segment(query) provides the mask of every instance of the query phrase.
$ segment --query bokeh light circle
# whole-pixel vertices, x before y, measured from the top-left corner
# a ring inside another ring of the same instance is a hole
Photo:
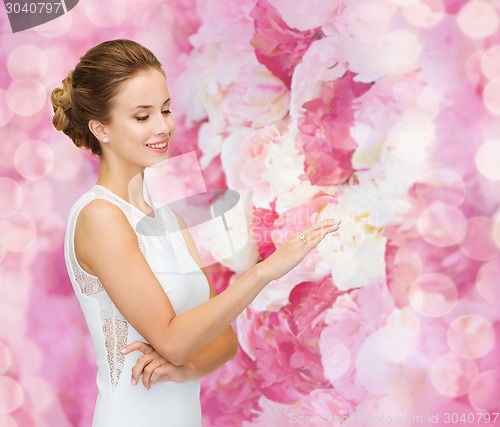
[[[6,126],[10,121],[12,118],[14,114],[10,107],[8,106],[7,95],[6,91],[2,89],[0,89],[0,127]]]
[[[7,65],[9,73],[13,79],[28,78],[38,79],[42,78],[46,75],[49,65],[47,56],[43,50],[34,45],[27,44],[15,48],[10,54],[7,61]]]
[[[483,101],[486,107],[492,114],[496,115],[500,115],[500,77],[492,80],[485,85],[483,92]]]
[[[493,220],[487,217],[479,216],[467,219],[467,230],[464,239],[459,243],[459,247],[463,254],[474,260],[482,261],[486,261],[491,259],[498,255],[499,250],[493,238],[493,230],[494,224]]]
[[[467,35],[474,38],[484,38],[494,34],[498,27],[499,21],[495,7],[490,2],[482,0],[472,0],[472,1],[465,3],[459,12],[457,18],[460,29]]]
[[[493,238],[497,246],[500,248],[500,219],[496,219],[493,226]]]
[[[478,85],[482,85],[483,74],[481,68],[481,62],[482,56],[484,52],[482,50],[478,49],[472,52],[467,58],[464,65],[465,71],[468,78],[473,84]]]
[[[499,165],[500,153],[500,139],[489,139],[482,144],[477,150],[475,158],[475,163],[478,170],[483,176],[491,180],[500,180],[500,169]]]
[[[19,174],[25,178],[31,180],[41,179],[50,173],[54,165],[54,154],[50,146],[41,141],[35,140],[30,140],[19,145],[14,155],[14,165]]]
[[[38,376],[28,376],[21,381],[22,387],[26,395],[30,397],[31,407],[32,412],[39,413],[48,409],[54,403],[55,399],[54,389],[52,387],[46,380]]]
[[[442,0],[420,0],[414,2],[403,9],[404,16],[410,24],[418,28],[428,28],[437,24],[444,16],[444,6]]]
[[[489,370],[481,373],[471,382],[468,395],[469,401],[474,409],[479,412],[492,414],[500,412],[500,370],[496,369],[497,370]]]
[[[0,302],[0,321],[2,325],[20,325],[26,323],[26,318],[30,303],[28,299],[10,295],[6,296],[4,295]],[[0,329],[3,335],[12,340],[17,338],[18,331],[12,328],[8,331]]]
[[[447,247],[456,244],[462,240],[465,235],[467,228],[467,224],[465,216],[458,208],[439,202],[434,202],[420,215],[417,224],[419,232],[424,239],[431,244],[440,247]]]
[[[500,78],[500,45],[494,45],[487,49],[483,54],[481,60],[481,67],[482,71],[487,78],[491,80],[496,78]]]
[[[466,193],[465,184],[464,180],[458,173],[451,169],[438,168],[430,170],[423,179],[415,184],[415,192],[419,200],[420,200],[429,205],[434,201],[438,201],[453,206],[458,206],[464,201]]]
[[[17,422],[11,415],[7,414],[0,414],[0,427],[19,427],[18,423]]]
[[[20,407],[24,399],[24,394],[21,386],[13,379],[7,376],[0,376],[0,414],[8,414],[13,412]]]
[[[20,186],[17,182],[10,178],[4,177],[0,177],[0,200],[2,201],[0,204],[0,217],[7,216],[19,210],[23,202],[23,194],[22,190]]]
[[[387,136],[387,147],[395,157],[406,162],[418,162],[424,160],[428,154],[428,148],[433,140],[435,132],[434,125],[431,119],[421,112],[412,110],[404,114],[400,119],[390,130]]]
[[[23,191],[24,199],[22,210],[26,212],[30,212],[31,217],[36,220],[52,212],[53,207],[56,202],[54,193],[56,189],[46,180],[42,180],[30,181],[26,180],[21,185]]]
[[[33,282],[33,277],[29,269],[25,268],[15,268],[7,269],[7,268],[2,270],[2,280],[4,285],[4,289],[9,289],[8,295],[4,299],[8,298],[16,300],[26,299],[29,295]],[[12,345],[10,349],[13,349]]]
[[[423,263],[419,253],[407,247],[403,246],[396,253],[394,260],[394,266],[391,274],[392,278],[391,283],[391,294],[397,306],[408,305],[409,290],[414,281],[419,277],[423,270]]]
[[[31,376],[39,375],[40,371],[44,365],[44,357],[43,353],[42,348],[39,343],[37,343],[34,341],[26,338],[22,338],[12,345],[12,350],[13,354],[30,354],[30,364],[24,364],[19,367],[21,377],[24,378]]]
[[[30,116],[39,112],[45,105],[47,94],[45,87],[38,81],[33,79],[17,79],[11,83],[7,91],[7,103],[10,109],[16,114],[22,116]]]
[[[52,251],[58,248],[64,239],[64,234],[66,226],[65,222],[56,212],[48,212],[37,221],[37,228],[38,234],[36,242],[38,250],[46,252]]]
[[[359,41],[372,41],[374,38],[385,34],[388,28],[389,19],[388,12],[382,7],[372,3],[362,4],[356,8],[348,15],[347,22],[350,35]]]
[[[495,343],[495,333],[492,325],[489,320],[481,316],[471,314],[461,316],[454,320],[450,325],[447,332],[447,341],[451,350],[464,357],[475,359],[483,356],[490,352]]]
[[[391,75],[399,74],[407,72],[414,68],[417,59],[421,50],[420,39],[412,32],[400,29],[388,32],[377,38],[370,53],[370,62],[375,66],[378,71]]]
[[[435,360],[430,370],[430,378],[433,386],[440,394],[450,397],[457,397],[467,394],[471,381],[478,375],[478,369],[474,361],[453,353],[448,353]]]
[[[63,181],[71,181],[78,176],[78,174],[82,173],[82,167],[85,161],[84,156],[82,156],[82,150],[76,147],[71,140],[66,138],[64,139],[59,139],[51,141],[51,146],[57,155],[55,159],[55,164],[50,177]]]
[[[82,5],[85,9],[85,12],[89,20],[98,27],[107,28],[120,25],[124,20],[127,13],[126,4],[119,0],[110,0],[106,6],[106,13],[103,13],[102,3],[97,0],[88,0]]]
[[[496,259],[485,263],[478,271],[475,284],[478,292],[484,300],[493,305],[500,305],[500,288],[499,284],[500,272],[500,260]]]
[[[36,33],[42,37],[50,39],[57,38],[65,35],[71,27],[73,20],[72,18],[73,14],[71,13],[65,13],[64,15],[60,16],[56,19],[51,20],[43,24],[37,26],[33,28]]]
[[[0,235],[2,235],[2,239],[6,249],[13,252],[21,252],[29,248],[35,241],[37,232],[34,221],[25,212],[18,212],[7,217],[0,219]]]
[[[12,363],[12,357],[11,353],[9,349],[4,343],[0,342],[0,375],[4,374],[10,367]]]
[[[420,276],[412,283],[409,293],[410,304],[416,312],[427,317],[439,317],[447,314],[456,306],[458,294],[455,283],[449,277],[439,273],[428,273]]]

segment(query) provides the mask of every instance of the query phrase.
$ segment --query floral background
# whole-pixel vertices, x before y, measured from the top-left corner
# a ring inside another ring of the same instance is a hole
[[[89,426],[96,396],[94,354],[84,320],[65,271],[62,244],[67,214],[74,201],[96,181],[98,163],[52,128],[49,95],[88,48],[108,38],[132,38],[153,50],[165,66],[178,127],[171,156],[195,151],[207,189],[229,188],[238,191],[245,202],[250,239],[243,251],[206,269],[218,291],[276,248],[287,236],[317,219],[335,215],[343,220],[340,232],[325,239],[295,270],[268,286],[234,324],[241,346],[235,359],[203,380],[202,399],[205,426],[374,425],[385,423],[399,426],[460,424],[489,425],[500,422],[500,281],[500,41],[498,0],[168,0],[109,0],[82,0],[69,14],[41,26],[12,35],[4,9],[0,16],[0,427]]]

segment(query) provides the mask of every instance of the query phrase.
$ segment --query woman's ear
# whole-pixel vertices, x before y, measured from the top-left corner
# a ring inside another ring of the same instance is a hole
[[[88,124],[89,129],[99,141],[103,142],[107,142],[108,140],[108,136],[104,125],[100,122],[96,120],[90,120]]]

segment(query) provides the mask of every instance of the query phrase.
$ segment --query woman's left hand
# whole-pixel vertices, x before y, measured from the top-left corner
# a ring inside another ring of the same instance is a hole
[[[132,385],[138,384],[141,373],[144,387],[149,390],[152,385],[159,381],[171,381],[180,383],[194,378],[194,366],[189,362],[180,366],[174,366],[157,353],[150,345],[141,341],[137,341],[126,346],[121,352],[123,356],[137,350],[145,354],[139,357],[135,365],[132,369]]]

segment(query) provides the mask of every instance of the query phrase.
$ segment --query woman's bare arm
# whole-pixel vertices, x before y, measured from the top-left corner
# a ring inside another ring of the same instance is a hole
[[[118,207],[107,201],[98,199],[87,204],[82,210],[77,221],[75,233],[75,250],[80,261],[84,263],[100,280],[113,302],[127,320],[154,348],[163,357],[176,366],[183,364],[191,358],[197,350],[211,341],[229,327],[231,323],[271,280],[282,276],[296,266],[311,249],[319,243],[325,235],[338,229],[331,224],[327,226],[326,222],[316,223],[303,230],[310,235],[308,244],[301,245],[300,242],[288,240],[269,257],[245,273],[223,292],[206,302],[183,313],[176,315],[166,294],[146,261],[139,248],[136,235],[122,211]]]

